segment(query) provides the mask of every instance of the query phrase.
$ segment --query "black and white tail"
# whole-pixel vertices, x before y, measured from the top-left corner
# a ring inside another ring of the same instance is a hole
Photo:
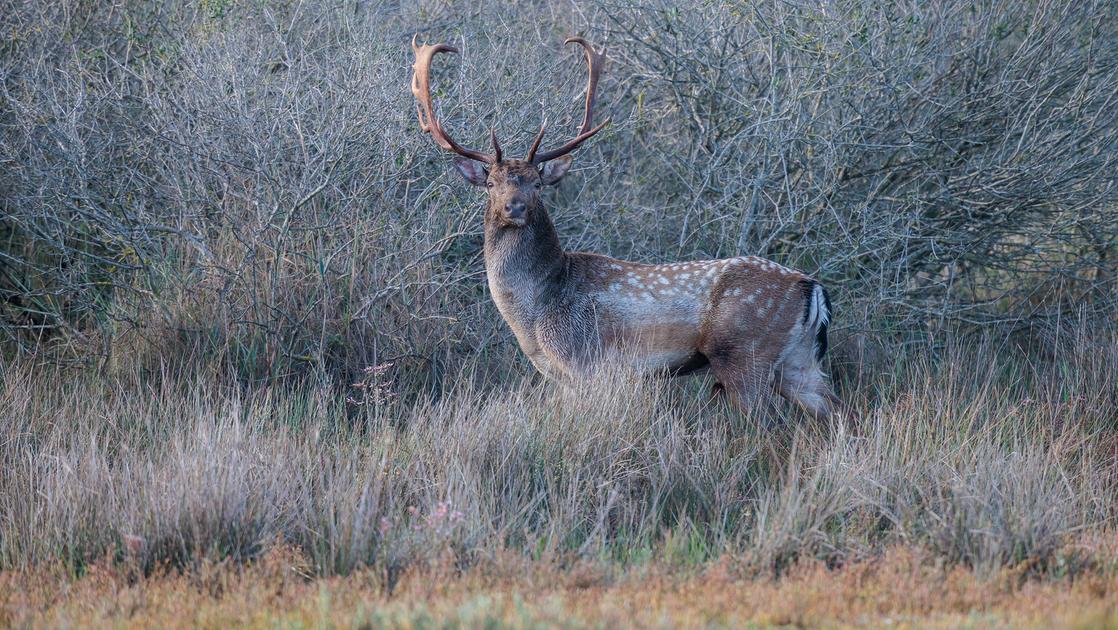
[[[804,330],[810,332],[814,332],[815,340],[814,348],[816,360],[821,362],[827,350],[828,345],[827,332],[832,312],[828,293],[822,285],[810,280],[811,287],[807,294],[805,307]]]

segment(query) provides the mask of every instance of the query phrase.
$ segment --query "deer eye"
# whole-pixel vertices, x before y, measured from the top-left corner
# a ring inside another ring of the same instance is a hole
[[[486,187],[490,189],[494,188],[495,185],[493,181],[488,181],[486,185],[488,186]]]
[[[542,188],[542,183],[539,179],[534,182],[534,188],[538,190]]]

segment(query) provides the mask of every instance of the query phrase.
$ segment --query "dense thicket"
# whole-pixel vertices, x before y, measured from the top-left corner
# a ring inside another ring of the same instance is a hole
[[[1118,4],[1104,0],[881,2],[679,2],[664,0],[526,3],[201,1],[195,2],[4,2],[0,13],[0,331],[7,356],[49,350],[53,359],[113,358],[137,350],[164,357],[217,357],[246,377],[299,373],[342,374],[390,361],[438,380],[476,365],[500,374],[513,358],[509,335],[485,293],[480,256],[480,195],[447,172],[448,158],[418,131],[409,89],[411,33],[461,46],[462,55],[437,62],[437,98],[445,121],[461,140],[479,144],[494,125],[510,147],[525,146],[544,115],[558,134],[578,122],[584,62],[561,41],[574,32],[610,49],[600,102],[614,124],[577,155],[576,171],[549,200],[566,245],[649,262],[747,253],[764,255],[816,274],[833,288],[841,328],[913,332],[953,322],[1018,322],[1055,317],[1073,307],[1113,315],[1118,267],[1116,160],[1118,156]]]

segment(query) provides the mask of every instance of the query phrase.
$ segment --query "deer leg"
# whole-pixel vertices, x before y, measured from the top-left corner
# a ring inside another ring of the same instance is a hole
[[[826,421],[842,408],[841,401],[832,392],[827,384],[815,355],[813,342],[809,339],[788,352],[777,367],[773,387],[784,398],[799,405],[816,419]]]
[[[725,396],[725,387],[719,382],[715,382],[711,387],[709,394],[708,401],[713,402]]]
[[[838,398],[830,391],[818,369],[813,367],[808,369],[790,369],[786,367],[778,370],[774,383],[774,389],[782,396],[791,402],[798,404],[814,417],[819,420],[828,420],[838,407],[840,402]]]
[[[769,393],[768,385],[771,379],[772,360],[736,348],[727,352],[713,352],[708,355],[711,362],[711,369],[718,382],[715,387],[728,397],[733,405],[744,413],[760,413],[765,424],[770,424],[775,412]]]

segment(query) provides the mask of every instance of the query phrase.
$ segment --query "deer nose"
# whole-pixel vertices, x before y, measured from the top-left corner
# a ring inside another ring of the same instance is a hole
[[[526,207],[525,203],[521,202],[510,202],[506,207],[507,214],[511,218],[518,219],[523,217]]]

